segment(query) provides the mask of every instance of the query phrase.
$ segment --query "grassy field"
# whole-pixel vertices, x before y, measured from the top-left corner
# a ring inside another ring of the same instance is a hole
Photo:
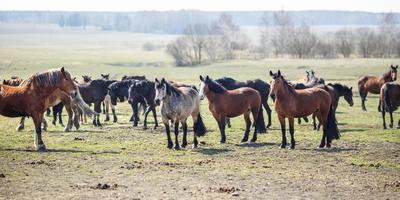
[[[97,128],[85,123],[78,132],[63,133],[63,127],[50,125],[49,130],[43,134],[49,152],[38,153],[33,150],[33,123],[28,119],[25,131],[21,132],[14,131],[20,119],[0,117],[0,199],[147,199],[323,199],[400,199],[400,129],[383,130],[381,117],[377,110],[377,95],[369,95],[367,103],[368,112],[361,111],[358,90],[354,89],[355,106],[351,107],[341,99],[337,115],[342,138],[334,142],[332,149],[317,149],[321,133],[312,130],[311,124],[295,125],[297,145],[295,150],[279,149],[281,135],[275,112],[273,112],[272,127],[267,134],[259,135],[257,143],[239,143],[245,127],[241,116],[232,120],[233,127],[227,130],[227,144],[220,145],[218,126],[208,110],[208,101],[202,101],[202,112],[208,131],[207,135],[200,139],[201,143],[198,149],[170,150],[166,149],[166,138],[163,127],[153,130],[142,130],[141,125],[133,129],[128,121],[130,110],[127,103],[120,103],[117,108],[119,123],[104,123],[104,128]],[[314,69],[317,75],[330,82],[340,82],[356,88],[358,76],[369,74],[381,74],[388,70],[388,64],[400,64],[400,59],[365,59],[293,60],[289,59],[243,60],[189,68],[172,67],[173,62],[162,50],[147,52],[141,50],[142,44],[147,41],[163,44],[177,36],[146,35],[142,34],[71,30],[63,31],[56,29],[31,29],[24,31],[14,27],[0,26],[0,78],[5,79],[16,74],[24,78],[34,73],[58,66],[65,66],[75,77],[85,74],[100,78],[100,73],[110,73],[113,79],[119,79],[124,75],[145,75],[150,79],[161,77],[180,82],[198,84],[200,74],[215,77],[229,76],[242,80],[258,78],[269,81],[268,71],[280,69],[290,81],[303,81],[306,69]],[[396,123],[400,116],[397,111],[395,117]],[[193,134],[190,127],[189,135]]]

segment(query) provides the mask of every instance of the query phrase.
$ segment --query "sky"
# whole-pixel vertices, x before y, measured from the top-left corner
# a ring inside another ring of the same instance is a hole
[[[226,11],[249,10],[334,10],[366,11],[373,12],[400,12],[400,0],[312,0],[0,0],[0,10],[39,10],[62,11],[127,11],[150,10],[160,10],[158,11],[188,9],[214,11]]]

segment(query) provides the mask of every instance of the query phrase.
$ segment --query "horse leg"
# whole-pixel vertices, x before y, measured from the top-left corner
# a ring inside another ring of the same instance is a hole
[[[286,131],[285,122],[285,118],[281,116],[278,116],[279,121],[281,125],[282,139],[282,140],[280,148],[286,148],[287,142],[285,133]]]
[[[312,120],[313,126],[313,130],[317,130],[317,127],[315,114],[312,114]]]
[[[222,144],[226,143],[225,127],[225,117],[222,117],[218,119],[217,120],[220,131],[221,136],[220,143]]]
[[[115,106],[111,104],[111,109],[113,116],[113,123],[116,123],[118,120],[116,115]]]
[[[176,118],[174,126],[175,142],[175,150],[180,150],[179,139],[178,141],[179,127],[179,120],[177,119]]]
[[[170,135],[170,133],[169,120],[164,120],[163,118],[163,121],[165,128],[167,136],[167,147],[168,149],[172,149],[173,145]]]
[[[327,140],[327,126],[326,121],[323,121],[322,118],[320,111],[317,113],[315,113],[316,116],[318,120],[322,125],[323,129],[323,133],[320,145],[319,144],[319,148],[324,148],[327,143],[325,142],[329,142]]]
[[[267,100],[265,100],[265,102],[263,104],[264,107],[268,116],[268,121],[267,128],[270,128],[272,123],[271,122],[271,115],[272,111],[268,104]]]
[[[37,151],[46,151],[46,147],[42,139],[41,132],[42,134],[41,126],[43,118],[43,113],[39,112],[36,112],[32,117],[35,127],[35,147]]]
[[[105,117],[105,122],[110,121],[109,112],[109,104],[108,100],[106,100],[104,101],[105,107],[105,113],[106,119]],[[107,99],[107,96],[106,97]]]
[[[309,122],[308,117],[303,117],[303,119],[307,124]]]
[[[19,124],[16,129],[16,131],[22,131],[24,129],[24,125],[25,119],[27,117],[21,117],[20,123]]]
[[[95,102],[94,105],[94,109],[97,113],[101,113],[101,102]],[[99,116],[101,115],[99,114],[95,117],[94,118],[93,124],[96,126],[102,127],[100,126],[102,126],[100,122]]]
[[[150,111],[151,111],[150,107],[146,108],[143,124],[144,124],[144,125],[143,129],[147,129],[147,117]]]
[[[385,111],[384,107],[381,111],[383,123],[383,129],[387,129],[386,123],[385,120]]]
[[[390,122],[389,127],[392,128],[393,128],[393,112],[389,112],[390,118]]]
[[[380,99],[379,98],[378,108],[378,112],[381,112],[381,105],[382,103]]]
[[[301,118],[298,118],[298,125],[302,124],[301,123]]]
[[[107,114],[105,112],[105,104],[103,100],[102,104],[103,108],[102,112],[103,110],[103,114]]]
[[[157,126],[158,128],[158,123],[157,119],[156,110],[154,106],[153,105],[151,109],[152,111],[154,120],[155,126],[154,124],[154,128],[155,130]]]
[[[77,131],[80,127],[79,118],[79,113],[78,108],[74,105],[70,105],[72,106],[73,116],[73,123]],[[69,128],[72,129],[72,127]]]
[[[70,102],[69,103],[65,103],[65,106],[67,113],[68,118],[67,125],[64,130],[64,132],[68,132],[72,129],[73,125],[73,110],[72,110]]]
[[[291,138],[291,144],[290,149],[295,149],[295,145],[294,130],[294,117],[290,117],[288,118],[289,124],[289,130]]]
[[[59,123],[63,128],[64,126],[62,119],[62,111],[64,106],[62,103],[59,108],[58,114],[59,118]]]
[[[55,127],[56,125],[58,115],[57,114],[56,108],[54,105],[52,108],[53,114],[53,118],[52,123]]]
[[[399,118],[397,129],[400,129],[400,120]]]
[[[365,108],[365,104],[366,98],[368,93],[367,92],[363,92],[361,88],[360,90],[361,104],[361,106],[363,111],[367,111],[366,106]]]
[[[226,117],[225,120],[226,125],[227,123],[228,128],[231,128],[230,118]]]
[[[181,121],[183,131],[183,135],[182,146],[184,149],[187,145],[187,124],[186,119]]]
[[[246,128],[241,142],[247,142],[248,140],[250,130],[251,124],[250,115],[250,111],[246,111],[248,112],[244,113],[244,117],[246,125]]]
[[[47,108],[46,112],[46,116],[50,117],[51,113],[51,112],[50,108]]]
[[[138,126],[138,111],[139,113],[138,108],[138,104],[136,103],[135,103],[131,104],[131,105],[133,112],[133,125],[134,127]]]
[[[47,131],[48,125],[46,119],[42,116],[43,117],[42,122],[42,126],[43,126],[41,130],[43,131]]]

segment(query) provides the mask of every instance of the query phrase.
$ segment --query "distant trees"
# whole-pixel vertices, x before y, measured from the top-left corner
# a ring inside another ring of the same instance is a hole
[[[335,45],[338,53],[342,55],[343,57],[348,58],[350,57],[354,50],[354,40],[353,33],[350,31],[346,29],[341,29],[335,33]]]
[[[234,23],[230,15],[222,14],[218,20],[212,23],[209,26],[205,24],[196,24],[188,26],[183,33],[184,35],[167,45],[167,53],[173,57],[177,66],[189,66],[215,62],[219,60],[229,60],[234,59],[241,55],[241,53],[248,49],[250,41],[248,37],[240,31],[239,26]]]

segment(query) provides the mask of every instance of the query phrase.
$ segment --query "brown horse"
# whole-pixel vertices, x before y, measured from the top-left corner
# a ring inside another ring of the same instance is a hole
[[[253,121],[254,133],[251,142],[255,142],[257,139],[257,133],[266,132],[263,115],[261,108],[261,98],[258,91],[248,87],[244,87],[233,90],[228,90],[212,79],[207,75],[204,79],[201,75],[200,78],[201,82],[199,95],[202,100],[206,96],[209,102],[209,109],[217,121],[221,135],[220,143],[226,143],[225,126],[225,121],[226,117],[232,118],[243,114],[246,124],[246,129],[241,142],[247,142],[248,140],[250,129],[252,123],[250,119],[250,111],[253,116]]]
[[[14,86],[0,85],[0,114],[7,117],[23,117],[28,116],[32,117],[35,127],[35,146],[38,151],[45,151],[46,147],[41,136],[41,125],[44,113],[49,106],[48,98],[54,91],[58,89],[68,94],[79,107],[87,111],[88,106],[84,103],[74,82],[72,81],[70,73],[63,68],[50,70],[46,72],[36,74],[25,80],[25,83],[15,87]]]
[[[68,117],[68,123],[64,130],[64,132],[69,132],[72,128],[73,125],[75,125],[76,129],[79,129],[80,123],[79,125],[78,112],[76,105],[73,104],[71,99],[68,94],[59,89],[56,89],[47,99],[49,108],[50,107],[52,107],[56,105],[61,102],[64,104],[67,111]],[[29,83],[21,79],[17,78],[19,79],[15,79],[5,80],[3,81],[3,85],[15,86],[19,86],[21,83],[24,84]],[[16,129],[18,131],[22,131],[24,128],[25,117],[22,117],[19,124]],[[47,130],[47,123],[45,118],[43,118],[42,126],[42,130]]]
[[[294,118],[305,117],[309,115],[314,114],[322,125],[323,127],[323,136],[319,148],[327,147],[330,148],[332,139],[339,139],[339,133],[336,122],[334,112],[332,108],[332,102],[330,94],[323,89],[317,87],[309,88],[302,90],[295,90],[293,86],[288,83],[281,74],[279,70],[275,74],[270,71],[270,74],[273,79],[271,83],[271,91],[275,96],[275,109],[278,115],[278,118],[281,124],[282,138],[281,148],[286,148],[287,143],[285,133],[286,132],[285,119],[288,118],[289,122],[289,129],[291,137],[291,149],[295,149],[294,128]]]
[[[397,77],[397,72],[398,66],[397,64],[395,68],[392,64],[389,71],[385,73],[381,76],[365,76],[359,79],[358,84],[359,93],[361,98],[362,110],[366,111],[365,103],[368,92],[375,94],[380,94],[381,89],[384,83],[389,82],[396,81]],[[380,111],[381,105],[380,106],[381,102],[380,100],[378,107],[379,112]]]
[[[382,103],[381,108],[383,123],[383,128],[386,129],[385,114],[385,112],[389,112],[390,116],[390,122],[389,127],[393,129],[393,113],[400,105],[400,83],[396,83],[392,82],[394,83],[386,83],[382,86],[380,94],[380,99]],[[400,119],[399,119],[397,128],[400,129]]]

